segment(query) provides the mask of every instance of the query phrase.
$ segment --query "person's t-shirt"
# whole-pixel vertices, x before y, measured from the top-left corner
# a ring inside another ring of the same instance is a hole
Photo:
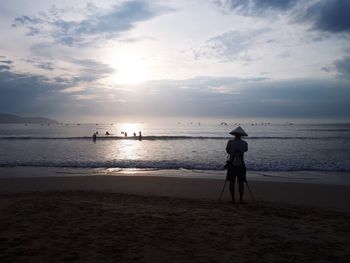
[[[226,147],[226,151],[229,155],[230,153],[230,158],[233,158],[233,154],[238,151],[241,154],[243,162],[244,162],[244,152],[247,152],[248,150],[248,143],[241,139],[236,138],[229,140]]]

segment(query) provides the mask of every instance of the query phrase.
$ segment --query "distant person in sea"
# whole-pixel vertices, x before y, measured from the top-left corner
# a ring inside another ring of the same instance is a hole
[[[248,136],[246,132],[240,127],[240,126],[230,132],[230,134],[235,136],[235,138],[228,141],[226,148],[226,151],[229,155],[228,163],[227,168],[227,179],[230,183],[230,191],[232,199],[232,203],[235,203],[235,185],[236,177],[239,187],[239,194],[240,198],[239,202],[243,204],[244,187],[244,183],[246,180],[246,168],[244,160],[244,153],[248,151],[248,143],[240,138],[243,136]]]
[[[111,134],[107,131],[106,131],[105,135],[107,135],[107,136]]]
[[[124,133],[125,138],[126,137],[128,136],[126,130]]]
[[[133,132],[133,136],[136,137],[136,132]]]
[[[95,141],[96,141],[97,136],[95,132],[92,137],[94,142]]]
[[[142,134],[140,130],[139,132],[139,139],[141,142],[142,138]]]

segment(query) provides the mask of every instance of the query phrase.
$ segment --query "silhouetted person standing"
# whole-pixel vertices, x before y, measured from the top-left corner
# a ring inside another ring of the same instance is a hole
[[[240,126],[230,132],[230,134],[235,136],[235,138],[228,141],[226,148],[226,152],[230,155],[229,158],[229,163],[227,173],[227,179],[230,183],[230,191],[232,199],[232,203],[235,203],[235,185],[236,177],[239,187],[240,203],[243,203],[244,187],[244,183],[246,180],[246,168],[244,160],[244,152],[248,152],[248,146],[247,142],[241,139],[242,136],[248,136],[246,132],[240,127]]]
[[[142,134],[140,130],[139,132],[139,139],[141,142],[142,138]]]

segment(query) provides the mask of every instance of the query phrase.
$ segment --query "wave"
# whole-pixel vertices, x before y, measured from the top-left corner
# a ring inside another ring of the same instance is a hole
[[[46,160],[26,161],[21,161],[0,161],[0,167],[51,167],[74,168],[109,168],[132,169],[142,169],[163,170],[180,169],[206,171],[210,170],[213,171],[223,171],[225,170],[222,163],[213,162],[213,163],[188,162],[175,160],[151,161],[127,160],[94,161],[50,161]],[[254,171],[322,171],[345,172],[350,172],[350,165],[348,164],[337,165],[333,164],[326,164],[322,163],[318,164],[301,164],[291,163],[287,164],[267,163],[249,163],[247,166],[247,170]]]
[[[346,139],[350,139],[350,136],[326,137],[290,136],[258,136],[256,137],[248,137],[243,139],[248,140],[307,140],[329,140]],[[233,138],[231,137],[206,136],[143,136],[142,140],[156,141],[159,140],[228,140]],[[0,138],[0,140],[88,140],[92,140],[92,136],[68,137],[61,137],[39,136],[4,136]],[[97,141],[102,140],[102,141],[107,140],[139,140],[138,137],[111,136],[101,136],[97,137]]]
[[[348,128],[332,129],[316,128],[312,129],[299,129],[299,131],[309,131],[324,132],[350,132],[350,129]]]

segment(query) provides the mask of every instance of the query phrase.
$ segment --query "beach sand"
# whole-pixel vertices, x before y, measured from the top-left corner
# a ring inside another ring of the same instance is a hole
[[[57,262],[68,261],[91,262],[350,262],[350,237],[349,186],[265,182],[251,181],[250,185],[256,200],[254,204],[250,199],[247,191],[246,196],[247,204],[234,206],[228,202],[229,198],[227,190],[222,202],[216,201],[223,185],[222,180],[141,176],[106,176],[7,178],[0,179],[0,262]]]

